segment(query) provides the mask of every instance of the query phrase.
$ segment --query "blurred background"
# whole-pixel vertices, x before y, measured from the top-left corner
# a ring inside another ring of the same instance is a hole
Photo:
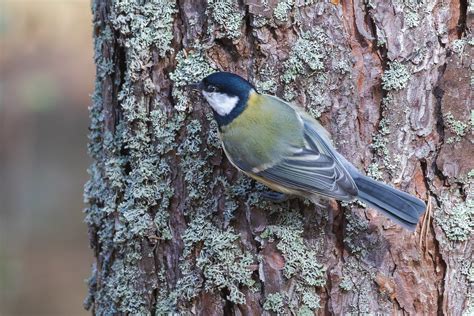
[[[90,162],[86,152],[88,117],[87,108],[93,88],[94,73],[90,0],[0,0],[0,315],[89,315],[81,306],[87,291],[85,280],[89,275],[92,253],[88,247],[87,227],[83,224],[82,195],[83,186],[88,177],[86,170]]]

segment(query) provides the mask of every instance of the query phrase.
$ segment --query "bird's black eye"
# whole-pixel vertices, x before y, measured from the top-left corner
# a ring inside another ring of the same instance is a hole
[[[209,92],[215,92],[217,91],[217,87],[213,86],[214,85],[209,85],[206,90]]]

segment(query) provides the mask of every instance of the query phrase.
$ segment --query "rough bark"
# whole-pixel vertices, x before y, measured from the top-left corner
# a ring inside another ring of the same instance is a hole
[[[263,313],[298,314],[438,314],[457,315],[474,313],[473,213],[474,169],[472,90],[474,41],[471,35],[474,4],[459,0],[417,1],[289,1],[240,1],[94,0],[93,11],[97,80],[92,102],[89,152],[94,161],[90,168],[91,180],[85,185],[86,218],[95,259],[85,306],[96,314],[164,314],[169,313],[211,315],[231,314],[258,315]],[[304,107],[330,131],[338,150],[357,166],[371,175],[427,201],[428,211],[414,234],[406,231],[358,203],[345,205],[325,200],[320,207],[298,198],[278,205],[261,200],[258,192],[265,189],[234,170],[221,151],[210,111],[203,101],[184,87],[216,69],[238,73],[253,82],[259,91],[276,95]]]

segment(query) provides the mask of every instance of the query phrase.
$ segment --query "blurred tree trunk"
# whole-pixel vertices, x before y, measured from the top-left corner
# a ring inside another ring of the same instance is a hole
[[[95,259],[85,306],[95,314],[143,314],[256,315],[270,313],[307,315],[318,314],[438,314],[457,315],[474,313],[473,213],[473,156],[472,113],[473,5],[461,0],[353,1],[229,1],[95,0],[93,11],[97,81],[90,112],[91,119],[89,151],[93,161],[89,171],[92,179],[85,185],[86,218]],[[319,206],[297,199],[277,205],[261,200],[258,192],[264,188],[235,171],[222,153],[210,111],[201,99],[183,86],[196,81],[216,69],[238,73],[253,82],[259,91],[279,96],[304,107],[332,133],[337,148],[357,166],[373,176],[426,200],[429,211],[414,234],[406,231],[356,202],[344,206],[330,200]]]

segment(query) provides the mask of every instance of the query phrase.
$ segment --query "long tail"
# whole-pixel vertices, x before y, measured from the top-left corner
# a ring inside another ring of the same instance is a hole
[[[358,174],[352,176],[359,190],[358,199],[366,203],[379,211],[395,222],[414,232],[421,215],[425,212],[426,206],[423,201],[411,195],[396,189],[358,173]]]

